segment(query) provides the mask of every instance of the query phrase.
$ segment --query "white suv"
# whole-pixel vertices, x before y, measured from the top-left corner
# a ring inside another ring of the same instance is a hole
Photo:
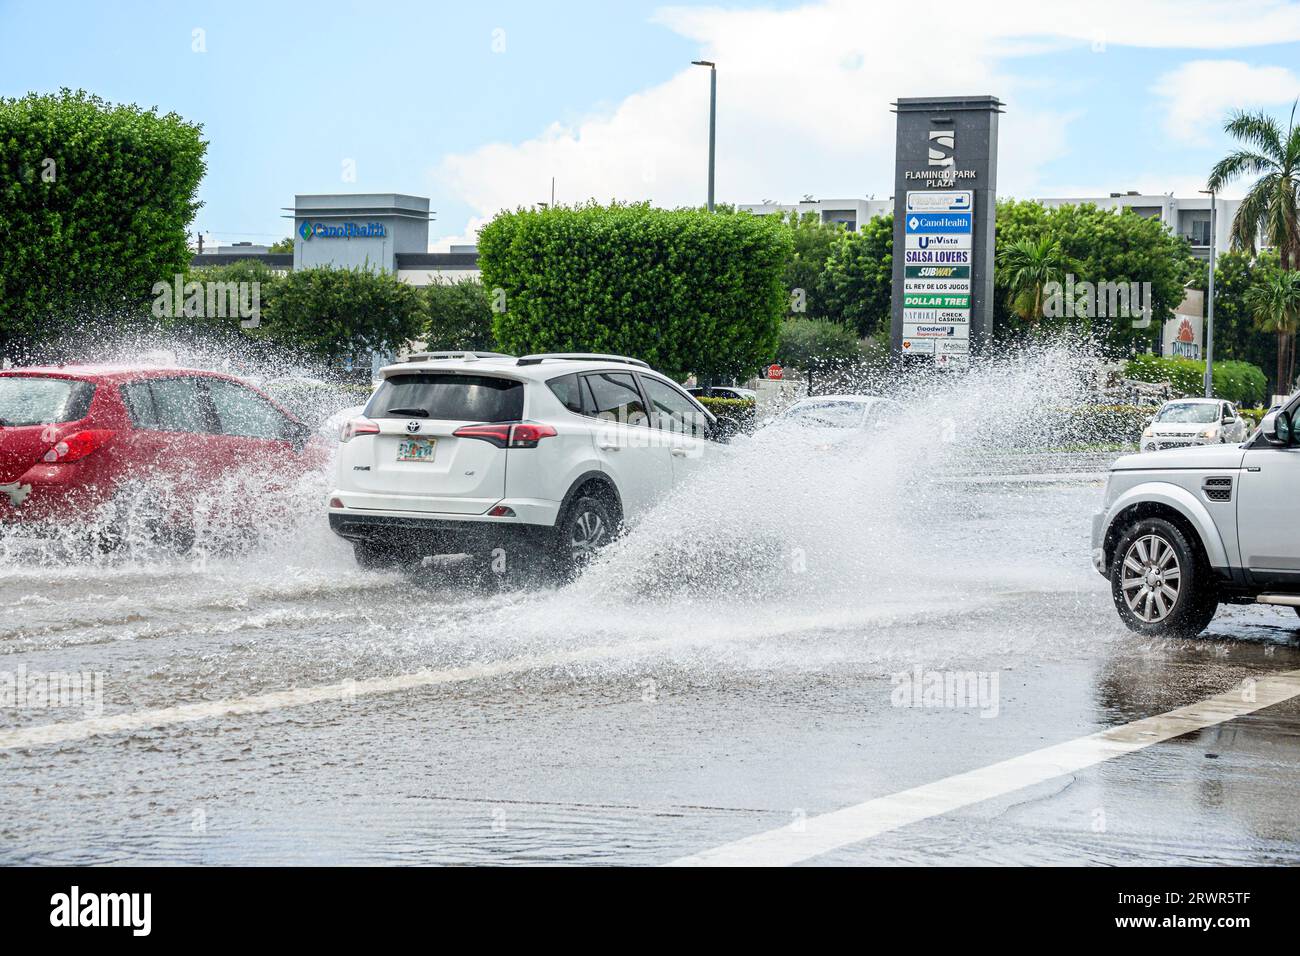
[[[1299,394],[1266,417],[1253,437],[1241,444],[1201,446],[1125,456],[1115,462],[1108,480],[1103,511],[1093,517],[1092,540],[1094,567],[1110,579],[1114,603],[1123,621],[1133,630],[1150,635],[1192,635],[1204,630],[1221,603],[1263,603],[1300,609],[1300,439],[1295,418],[1300,416]]]
[[[1233,403],[1216,399],[1192,398],[1169,401],[1162,406],[1142,434],[1141,451],[1145,452],[1207,444],[1235,444],[1245,441],[1250,429]]]
[[[484,559],[522,555],[572,571],[700,464],[712,442],[725,436],[714,417],[680,387],[639,360],[610,355],[550,354],[516,357],[484,352],[424,353],[380,370],[381,382],[361,416],[344,426],[328,508],[332,530],[352,542],[359,565],[372,568],[417,564],[427,555],[465,554]]]

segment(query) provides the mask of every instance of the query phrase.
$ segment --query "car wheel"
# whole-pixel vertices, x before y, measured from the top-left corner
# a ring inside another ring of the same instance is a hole
[[[604,501],[597,497],[583,496],[572,501],[557,526],[557,539],[555,543],[558,561],[563,575],[570,577],[576,576],[616,534],[616,524],[611,509]]]
[[[1132,631],[1149,636],[1194,636],[1204,630],[1217,611],[1218,601],[1210,570],[1184,532],[1170,522],[1158,517],[1137,521],[1124,533],[1115,550],[1110,574],[1113,600],[1122,620]]]
[[[399,557],[394,550],[384,545],[371,542],[358,541],[353,543],[354,555],[357,565],[364,570],[386,570],[395,567],[399,561]]]
[[[90,535],[92,546],[103,554],[122,552],[145,553],[157,548],[175,554],[185,554],[195,545],[196,535],[193,525],[168,514],[159,498],[157,489],[143,484],[126,486],[117,492],[109,503],[99,514]]]

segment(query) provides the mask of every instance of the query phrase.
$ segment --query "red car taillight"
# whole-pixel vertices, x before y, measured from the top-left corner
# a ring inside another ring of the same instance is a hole
[[[535,448],[542,439],[557,436],[556,430],[550,425],[528,422],[515,423],[487,424],[464,426],[454,431],[453,436],[461,438],[472,438],[487,441],[499,448]]]
[[[380,428],[378,424],[370,420],[361,418],[351,420],[346,423],[340,436],[340,442],[346,442],[359,435],[380,434]]]
[[[105,429],[87,429],[73,434],[56,442],[42,457],[43,463],[56,463],[60,464],[76,462],[85,458],[105,445],[114,435],[113,431]]]

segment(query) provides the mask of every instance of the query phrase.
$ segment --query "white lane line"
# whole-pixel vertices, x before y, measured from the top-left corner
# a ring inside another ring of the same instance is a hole
[[[0,750],[51,745],[143,729],[153,729],[221,717],[256,714],[328,701],[343,700],[474,680],[551,667],[580,664],[668,648],[681,643],[679,638],[666,638],[624,644],[608,645],[441,670],[426,670],[394,676],[291,689],[213,702],[200,702],[144,711],[0,731]]]
[[[1300,696],[1300,670],[1293,670],[1246,682],[1229,691],[1194,704],[900,792],[806,819],[799,826],[787,825],[673,861],[667,866],[761,866],[792,865],[907,825],[1073,773],[1193,731],[1207,728]]]

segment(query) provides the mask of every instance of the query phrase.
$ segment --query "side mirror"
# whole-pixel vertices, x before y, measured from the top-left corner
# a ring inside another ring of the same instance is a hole
[[[299,452],[305,448],[313,434],[312,428],[304,423],[296,421],[289,421],[286,428],[286,438],[295,450]]]
[[[1282,447],[1289,447],[1295,443],[1295,425],[1290,414],[1283,410],[1272,414],[1266,418],[1262,429],[1265,440],[1274,445]]]

